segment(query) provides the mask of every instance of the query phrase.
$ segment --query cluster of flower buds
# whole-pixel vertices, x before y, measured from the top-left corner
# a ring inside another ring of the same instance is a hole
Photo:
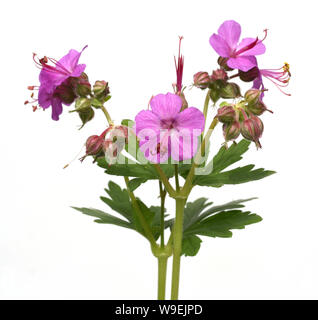
[[[223,69],[218,69],[213,71],[211,75],[210,76],[208,72],[197,72],[193,77],[193,85],[201,89],[206,89],[210,87],[216,81],[220,81],[225,82],[228,80],[228,76],[225,70]]]
[[[220,98],[229,99],[240,97],[241,95],[239,86],[235,83],[231,82],[228,82],[229,78],[227,73],[224,68],[220,68],[213,71],[211,75],[207,72],[197,72],[193,77],[193,85],[203,90],[208,88],[210,93],[210,97],[215,104]]]
[[[223,123],[223,134],[226,141],[232,141],[238,138],[240,134],[246,139],[255,142],[257,148],[261,148],[260,140],[264,129],[264,125],[259,116],[263,114],[266,110],[271,112],[260,99],[262,91],[257,89],[250,89],[245,94],[242,100],[235,104],[222,103],[216,114],[219,121]]]
[[[78,112],[79,115],[82,121],[82,127],[89,121],[94,117],[94,108],[98,109],[102,107],[105,102],[110,99],[108,82],[104,81],[96,81],[92,88],[90,84],[86,75],[77,83],[76,91],[78,95],[78,97],[75,102],[75,110],[69,112]]]
[[[93,135],[89,137],[86,141],[86,152],[84,156],[79,160],[83,161],[87,156],[93,156],[95,162],[98,157],[105,156],[106,161],[109,165],[113,164],[116,160],[120,153],[128,142],[128,127],[121,125],[117,126],[111,126],[106,129],[101,135]]]

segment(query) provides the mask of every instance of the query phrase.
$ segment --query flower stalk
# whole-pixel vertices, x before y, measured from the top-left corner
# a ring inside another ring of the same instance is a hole
[[[171,296],[171,300],[178,300],[179,289],[180,271],[180,267],[182,248],[183,226],[183,219],[185,200],[178,198],[176,200],[176,211],[175,222],[173,230],[173,260],[172,275]]]
[[[167,264],[168,256],[159,256],[158,259],[158,300],[165,300],[166,288],[166,280],[167,268]]]

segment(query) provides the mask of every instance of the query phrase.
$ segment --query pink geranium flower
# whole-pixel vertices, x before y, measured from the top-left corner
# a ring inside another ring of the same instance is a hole
[[[63,110],[63,104],[69,106],[74,102],[76,96],[75,96],[71,81],[66,80],[60,85],[56,87],[51,87],[53,88],[48,87],[43,84],[39,87],[38,102],[41,108],[46,109],[51,106],[52,112],[52,119],[56,121],[59,120],[59,117]]]
[[[87,65],[78,63],[82,52],[88,46],[86,46],[79,52],[73,49],[72,49],[58,61],[52,58],[46,57],[40,59],[36,59],[37,54],[33,54],[33,58],[36,64],[41,70],[39,75],[40,87],[30,86],[29,88],[33,89],[37,88],[39,90],[38,95],[38,99],[31,101],[26,101],[26,103],[38,103],[41,108],[46,109],[52,106],[52,120],[59,120],[59,116],[63,110],[62,104],[69,105],[74,101],[75,97],[73,93],[72,83],[68,80],[71,78],[79,78],[84,71]]]
[[[181,112],[182,100],[177,94],[166,93],[168,94],[159,94],[153,97],[150,102],[151,110],[144,110],[138,113],[135,119],[135,128],[136,134],[139,140],[140,148],[148,160],[155,163],[160,163],[164,162],[171,156],[174,161],[181,161],[187,159],[191,159],[194,155],[197,149],[198,143],[198,137],[204,129],[204,116],[202,112],[196,108],[192,107],[188,108]]]
[[[227,64],[230,68],[235,69],[241,70],[245,72],[256,66],[257,64],[255,56],[265,53],[266,48],[262,42],[265,39],[261,40],[257,38],[243,38],[239,44],[241,32],[241,28],[240,24],[232,20],[227,20],[221,25],[218,30],[218,34],[213,34],[210,38],[210,43],[214,50],[222,57],[228,58]]]
[[[72,49],[64,56],[58,61],[52,58],[45,57],[36,61],[35,59],[36,55],[34,53],[34,60],[41,69],[40,73],[39,78],[41,84],[48,88],[55,87],[61,84],[70,77],[79,77],[86,68],[86,64],[78,64],[79,59],[83,51],[87,46],[86,46],[79,52],[76,50]],[[48,65],[49,61],[54,65]]]

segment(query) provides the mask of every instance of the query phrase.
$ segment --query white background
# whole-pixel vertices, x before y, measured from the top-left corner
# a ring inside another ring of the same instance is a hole
[[[269,90],[265,101],[274,114],[264,114],[265,130],[262,140],[263,149],[259,151],[253,146],[242,162],[276,170],[277,174],[263,180],[237,186],[226,186],[220,189],[204,188],[194,190],[191,200],[204,196],[219,204],[234,199],[258,196],[258,200],[248,203],[247,208],[263,216],[263,222],[248,227],[244,230],[234,230],[234,238],[226,239],[205,238],[198,256],[182,259],[180,299],[318,299],[317,195],[317,82],[316,78],[317,28],[315,1],[120,1],[91,1],[20,1],[2,2],[0,10],[1,50],[1,126],[0,146],[1,154],[0,265],[0,299],[156,299],[156,262],[146,241],[136,233],[115,226],[94,224],[93,219],[69,208],[73,205],[99,208],[112,213],[99,199],[110,178],[123,186],[122,178],[106,176],[103,171],[88,160],[83,163],[75,160],[67,170],[62,169],[80,150],[86,138],[92,134],[101,133],[105,127],[105,121],[101,113],[83,129],[78,131],[79,119],[65,110],[58,122],[51,121],[50,112],[32,112],[31,107],[22,105],[30,93],[25,86],[37,84],[38,71],[32,61],[32,52],[60,59],[71,47],[78,50],[89,44],[81,58],[92,81],[104,79],[110,82],[112,98],[108,105],[112,117],[118,122],[123,118],[133,118],[140,110],[146,108],[151,95],[171,91],[171,83],[175,81],[173,58],[178,48],[178,35],[184,35],[183,52],[185,59],[184,84],[191,85],[193,73],[203,70],[210,72],[216,67],[216,54],[209,45],[209,38],[224,20],[234,19],[241,23],[243,37],[263,36],[263,28],[268,28],[267,53],[258,59],[262,68],[277,68],[287,61],[291,64],[292,79],[288,91],[292,93],[291,98],[283,95],[269,82],[265,82]],[[139,188],[137,193],[147,204],[159,205],[156,183]],[[201,108],[204,100],[204,93],[195,88],[187,92],[189,104]],[[222,140],[220,129],[213,135],[214,151],[220,147]],[[170,201],[168,211],[173,214],[174,204]]]

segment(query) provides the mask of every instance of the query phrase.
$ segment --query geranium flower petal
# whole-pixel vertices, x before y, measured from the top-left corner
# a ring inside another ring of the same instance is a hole
[[[59,121],[59,115],[62,113],[63,109],[61,100],[57,98],[53,98],[52,101],[52,119],[57,121],[58,119]]]
[[[51,105],[52,93],[48,92],[46,88],[47,87],[45,87],[41,85],[39,89],[38,98],[39,105],[44,109],[46,109]]]
[[[178,129],[185,129],[191,130],[192,133],[199,136],[204,129],[205,123],[205,119],[203,113],[198,109],[193,107],[189,107],[177,115],[175,119],[175,127]]]
[[[253,56],[240,56],[235,58],[230,58],[227,62],[227,64],[230,68],[235,69],[241,70],[241,71],[245,72],[258,65],[255,57]]]
[[[182,101],[181,99],[178,95],[174,94],[169,93],[165,94],[159,94],[153,97],[150,102],[151,108],[153,112],[154,113],[162,120],[173,119],[177,115],[180,110],[182,106]]]
[[[150,137],[149,139],[141,140],[139,144],[140,148],[140,149],[143,153],[146,159],[153,163],[162,163],[167,161],[170,155],[169,153],[168,138],[167,136],[165,139],[160,139],[160,135],[161,134]]]
[[[139,136],[141,131],[149,130],[153,131],[155,135],[159,134],[160,128],[160,120],[158,116],[153,112],[149,110],[143,110],[138,113],[135,118],[135,131],[137,136]]]
[[[81,76],[81,75],[84,71],[86,67],[86,64],[80,64],[76,66],[74,70],[70,76],[73,77],[77,77]]]
[[[264,46],[263,42],[259,41],[254,47],[248,50],[241,53],[240,56],[251,56],[263,54],[265,53],[266,49],[265,44]],[[237,52],[238,51],[254,42],[255,42],[256,39],[254,38],[244,38],[240,43],[237,48]]]
[[[219,27],[218,32],[219,36],[220,36],[226,41],[230,48],[235,49],[239,40],[241,33],[241,28],[240,24],[233,20],[229,20],[224,22],[223,22],[221,26]]]
[[[220,36],[216,34],[214,34],[210,37],[209,41],[214,50],[218,53],[217,54],[221,56],[222,57],[230,57],[231,51],[231,49],[226,41]]]
[[[67,54],[61,58],[58,62],[56,66],[56,68],[62,72],[68,71],[68,73],[72,73],[78,64],[79,59],[82,53],[82,52],[85,48],[80,52],[76,51],[78,50],[71,49],[68,54]]]
[[[191,134],[191,131],[187,130],[183,130],[179,131],[175,130],[171,133],[171,155],[172,159],[176,161],[180,161],[190,159],[194,156],[197,150],[198,144],[198,137]]]

